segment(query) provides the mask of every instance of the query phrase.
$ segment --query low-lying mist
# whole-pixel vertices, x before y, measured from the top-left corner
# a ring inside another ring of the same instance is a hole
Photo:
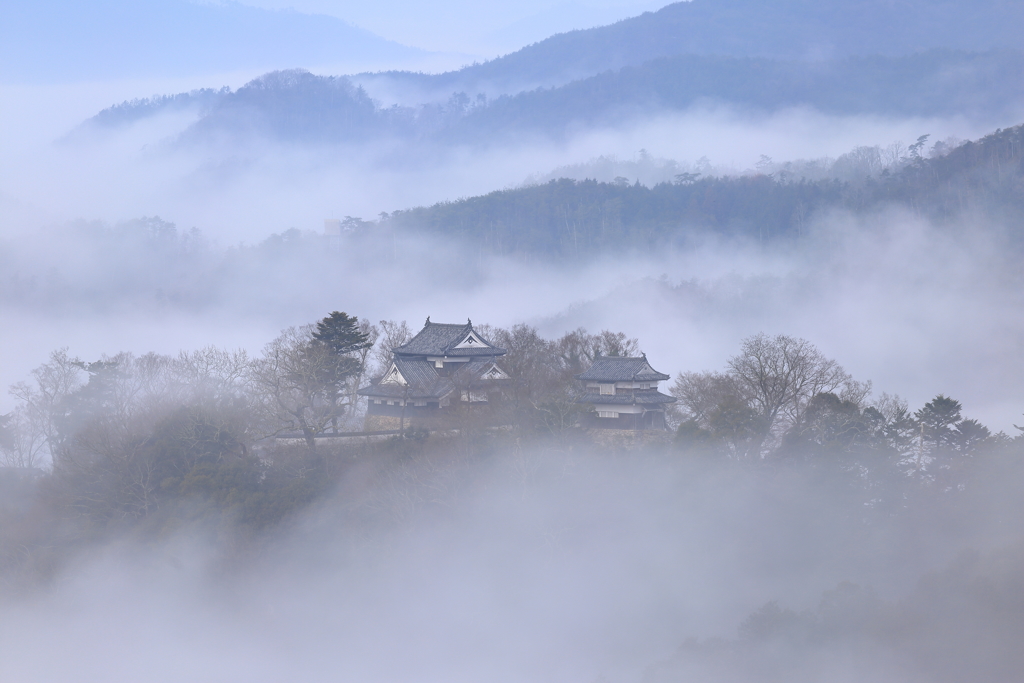
[[[786,109],[773,113],[753,112],[718,104],[702,104],[682,113],[652,114],[616,126],[579,128],[556,140],[541,134],[519,136],[515,143],[445,144],[439,142],[379,139],[364,143],[283,142],[260,134],[210,139],[198,145],[181,144],[181,136],[202,112],[194,108],[173,109],[117,129],[74,128],[76,122],[60,115],[63,99],[52,91],[10,90],[20,106],[6,112],[5,148],[9,150],[0,169],[0,212],[3,234],[28,232],[40,225],[82,219],[115,222],[157,214],[185,229],[197,227],[209,238],[224,244],[258,241],[292,227],[319,230],[324,219],[351,216],[372,219],[385,212],[471,196],[514,185],[568,164],[579,164],[604,154],[635,160],[642,152],[688,166],[703,158],[720,173],[752,170],[763,155],[778,161],[800,158],[836,157],[860,145],[886,145],[899,139],[907,143],[926,133],[935,141],[953,136],[965,140],[1017,121],[952,118],[899,118],[879,116],[832,116],[804,108]],[[79,123],[100,106],[80,114]]]
[[[46,586],[0,602],[0,632],[6,645],[0,670],[5,680],[195,680],[208,681],[358,678],[362,680],[677,681],[702,672],[702,680],[889,680],[922,681],[1000,680],[1020,659],[1011,644],[1023,626],[1012,613],[1022,572],[1017,529],[1005,520],[1019,514],[1020,454],[989,452],[966,474],[964,493],[908,486],[909,498],[896,510],[867,506],[848,475],[823,465],[778,462],[769,467],[746,467],[659,448],[624,450],[592,445],[430,439],[419,445],[337,452],[335,490],[273,530],[249,538],[224,518],[125,533],[85,546]],[[943,670],[936,657],[957,663]]]
[[[76,518],[47,526],[48,479],[37,485],[39,498],[4,495],[4,600],[0,602],[3,680],[324,680],[349,677],[372,681],[467,680],[618,682],[837,680],[951,681],[1002,680],[1020,664],[1014,643],[1024,629],[1012,612],[1019,599],[1019,439],[971,458],[951,489],[896,476],[890,484],[907,487],[896,510],[880,503],[855,466],[827,461],[746,463],[718,460],[669,444],[633,449],[575,440],[535,441],[467,434],[336,450],[328,490],[269,527],[253,530],[228,513],[208,514],[201,498],[154,510],[141,529],[124,519],[96,529]],[[30,236],[8,237],[3,246],[3,384],[20,381],[59,346],[88,362],[121,350],[168,353],[212,345],[258,352],[283,326],[309,323],[339,308],[367,320],[439,321],[536,325],[549,339],[580,326],[627,332],[662,372],[722,370],[744,337],[761,331],[805,337],[878,392],[900,393],[915,408],[941,392],[962,402],[966,415],[1015,435],[1021,412],[1021,373],[1012,361],[1024,338],[1018,257],[990,218],[938,226],[904,208],[815,216],[803,242],[768,244],[709,235],[685,249],[609,254],[583,262],[501,257],[438,237],[353,233],[333,242],[319,234],[290,230],[253,245],[225,248],[158,220],[58,225]],[[40,527],[71,531],[34,541]],[[301,482],[306,464],[281,466]]]
[[[973,414],[994,429],[1008,429],[1024,410],[1018,389],[1023,378],[1011,358],[1024,339],[1024,326],[1015,312],[1022,306],[1017,250],[989,217],[936,226],[904,209],[889,209],[862,216],[840,213],[818,216],[803,241],[760,245],[757,241],[706,236],[693,247],[604,255],[582,262],[502,258],[460,243],[457,237],[431,238],[400,233],[357,233],[332,242],[321,235],[291,231],[252,246],[223,249],[156,219],[111,226],[79,222],[4,243],[4,283],[3,384],[19,381],[57,347],[87,359],[121,351],[170,353],[212,345],[257,351],[283,327],[313,322],[331,310],[344,310],[365,320],[458,321],[468,318],[504,327],[526,321],[551,338],[575,328],[622,330],[635,337],[664,373],[720,369],[743,337],[759,332],[792,334],[809,339],[877,389],[922,402],[942,391],[968,404]]]

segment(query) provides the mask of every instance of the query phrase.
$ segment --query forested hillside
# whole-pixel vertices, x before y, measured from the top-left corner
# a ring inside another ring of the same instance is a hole
[[[815,2],[811,0],[789,0],[768,3],[755,0],[695,0],[670,4],[663,8],[607,26],[559,34],[499,58],[439,75],[392,72],[359,75],[357,80],[368,85],[382,83],[431,96],[459,91],[509,94],[539,86],[552,86],[664,57],[695,55],[817,60],[872,55],[905,55],[937,48],[974,51],[1019,48],[1018,34],[1024,29],[1024,11],[1014,4],[988,0],[974,3],[927,0],[893,3],[882,0],[861,0],[857,2]]]
[[[941,145],[933,146],[934,158],[923,156],[926,138],[904,149],[889,150],[889,168],[881,148],[861,148],[832,162],[831,169],[840,177],[808,180],[792,173],[793,164],[768,162],[757,175],[733,177],[706,177],[693,173],[681,173],[674,182],[649,187],[623,179],[614,183],[562,179],[528,187],[498,191],[482,196],[394,213],[378,227],[433,233],[472,243],[501,254],[539,255],[574,259],[622,248],[644,250],[670,244],[683,244],[706,233],[753,239],[763,243],[793,240],[805,235],[812,218],[834,208],[862,212],[897,205],[945,223],[973,211],[987,213],[1013,227],[1024,217],[1024,126],[1017,126],[947,150]],[[1024,236],[1014,229],[1013,238],[1019,247]]]
[[[1024,54],[1009,52],[976,54],[947,51],[931,51],[903,57],[859,57],[814,63],[749,58],[682,56],[659,59],[609,72],[553,89],[543,89],[499,99],[488,106],[474,109],[458,127],[480,137],[528,132],[563,133],[571,125],[607,125],[654,113],[683,110],[702,100],[772,111],[785,107],[806,106],[831,114],[878,114],[912,116],[952,114],[975,115],[981,112],[1016,114],[1024,95]]]

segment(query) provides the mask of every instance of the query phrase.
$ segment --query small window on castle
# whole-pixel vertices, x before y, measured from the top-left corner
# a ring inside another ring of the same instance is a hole
[[[598,418],[618,418],[618,413],[613,411],[598,411]]]
[[[600,395],[611,395],[615,394],[615,384],[600,384]]]

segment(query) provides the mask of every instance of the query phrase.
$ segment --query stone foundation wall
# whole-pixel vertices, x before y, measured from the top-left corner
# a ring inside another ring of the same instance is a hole
[[[652,444],[666,444],[672,441],[673,433],[661,430],[630,430],[608,429],[589,429],[587,431],[591,440],[595,443],[606,447],[623,448],[638,448]]]
[[[371,415],[369,414],[365,416],[364,425],[364,431],[378,431],[399,430],[401,427],[401,417],[382,415]],[[405,427],[410,427],[408,418],[405,422]]]
[[[403,424],[401,416],[382,415],[375,415],[367,414],[364,419],[364,431],[378,431],[399,430],[403,428]],[[421,429],[425,428],[433,430],[438,428],[444,423],[439,423],[438,416],[434,415],[429,418],[415,417],[406,415],[404,419],[404,429],[417,428]]]

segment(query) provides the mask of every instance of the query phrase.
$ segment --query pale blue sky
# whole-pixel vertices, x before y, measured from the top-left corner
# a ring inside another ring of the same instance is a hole
[[[230,72],[260,73],[274,69],[300,67],[333,73],[402,69],[441,71],[506,54],[560,32],[608,24],[664,5],[666,0],[567,0],[559,4],[534,0],[436,0],[378,0],[375,4],[350,0],[244,0],[240,2],[201,2],[197,0],[16,0],[5,2],[0,31],[0,83],[56,83],[205,76]]]
[[[483,57],[491,57],[514,50],[558,32],[607,24],[670,4],[670,0],[569,0],[562,2],[547,0],[439,0],[432,2],[421,0],[378,0],[372,3],[354,0],[245,0],[244,4],[268,8],[292,8],[304,12],[326,14],[344,19],[388,39],[433,51],[466,53]]]

